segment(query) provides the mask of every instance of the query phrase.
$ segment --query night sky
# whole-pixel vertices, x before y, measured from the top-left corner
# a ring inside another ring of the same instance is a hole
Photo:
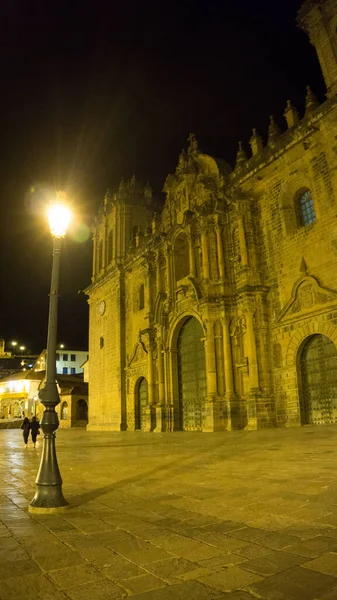
[[[270,113],[285,128],[283,113],[288,97],[303,112],[305,86],[310,84],[319,99],[323,102],[325,91],[316,55],[305,34],[296,27],[295,19],[301,0],[211,1],[150,2],[140,1],[111,2],[6,0],[0,8],[1,106],[1,159],[0,163],[1,239],[1,310],[0,335],[8,342],[14,339],[36,353],[46,346],[46,338],[51,258],[51,241],[42,205],[55,187],[69,190],[76,213],[73,226],[64,244],[61,269],[58,340],[70,348],[87,348],[88,310],[85,294],[78,292],[90,284],[91,272],[91,241],[75,241],[89,236],[88,229],[105,190],[118,184],[122,176],[149,180],[159,198],[167,174],[174,170],[178,156],[190,132],[195,133],[202,151],[234,163],[238,141],[242,140],[247,150],[253,126],[266,139]]]

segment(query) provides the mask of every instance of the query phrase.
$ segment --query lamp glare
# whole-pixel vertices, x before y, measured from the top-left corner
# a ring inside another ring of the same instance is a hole
[[[71,212],[67,207],[63,205],[58,204],[50,207],[48,212],[48,216],[51,234],[56,237],[63,237],[66,233],[69,224],[71,219]]]

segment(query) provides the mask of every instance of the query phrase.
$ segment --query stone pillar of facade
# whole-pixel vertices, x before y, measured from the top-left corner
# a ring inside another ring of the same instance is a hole
[[[248,255],[246,238],[245,231],[244,216],[246,212],[246,203],[241,200],[237,200],[236,208],[237,214],[238,235],[239,239],[240,250],[241,260],[241,264],[243,267],[248,266]]]
[[[177,351],[171,348],[166,350],[166,359],[164,363],[164,367],[166,370],[165,374],[166,388],[166,430],[169,431],[180,430],[180,413],[175,411],[175,405],[177,406],[178,402],[178,398],[175,398],[175,394],[179,393],[174,383],[177,383],[178,374],[174,370],[177,366]]]
[[[92,269],[92,273],[93,279],[96,275],[97,271],[97,232],[95,229],[95,231],[93,234],[93,258]]]
[[[161,258],[159,251],[156,256],[156,284],[157,292],[161,292],[161,266],[160,262]]]
[[[147,267],[147,277],[148,303],[147,301],[148,314],[150,315],[150,319],[152,319],[153,313],[153,306],[154,302],[153,293],[153,277],[154,277],[156,273],[154,264],[152,263],[150,258],[147,260],[149,261]]]
[[[217,387],[216,361],[215,350],[214,325],[214,321],[208,321],[206,325],[207,329],[205,339],[204,337],[205,349],[205,362],[206,370],[207,392],[207,396],[205,400],[203,426],[203,431],[209,431],[211,432],[216,430],[219,423],[219,405],[217,401],[218,392]]]
[[[249,397],[247,409],[247,425],[244,429],[257,429],[257,405],[260,395],[259,378],[257,356],[256,343],[253,319],[253,311],[247,310],[245,314],[247,330],[246,334],[247,336],[248,363],[249,367]]]
[[[242,266],[248,266],[248,256],[246,240],[245,233],[243,216],[244,215],[239,213],[238,216],[238,226],[239,242],[240,246],[241,262]]]
[[[218,264],[219,266],[219,275],[220,279],[225,279],[226,275],[225,270],[225,264],[223,248],[222,232],[219,224],[217,224],[215,228],[216,233],[217,245]]]
[[[165,384],[164,363],[164,359],[162,345],[161,341],[159,339],[158,344],[158,355],[157,359],[158,369],[158,403],[154,405],[155,417],[155,427],[152,431],[158,432],[162,432],[165,428]]]
[[[147,355],[147,371],[148,393],[148,401],[143,413],[143,424],[142,429],[147,432],[152,431],[155,425],[154,420],[155,409],[154,405],[155,401],[154,371],[153,353],[154,343],[152,337],[152,332],[148,330]]]
[[[229,327],[229,323],[227,319],[223,319],[222,326],[223,324],[223,343],[224,363],[225,383],[226,391],[225,395],[226,399],[227,425],[227,429],[231,429],[231,405],[235,395],[234,381],[232,352],[230,334]]]
[[[193,243],[193,237],[191,234],[189,237],[189,270],[190,276],[194,278],[196,274],[195,263],[195,257]]]
[[[159,394],[159,404],[161,405],[165,404],[165,393],[164,364],[164,360],[162,344],[160,342],[158,345],[158,376],[159,382],[158,380],[159,388],[158,390]]]
[[[204,279],[209,280],[210,273],[209,262],[208,240],[208,231],[207,227],[203,227],[201,235],[202,253],[203,275]]]
[[[103,270],[106,270],[108,263],[108,254],[107,256],[108,250],[108,225],[106,217],[105,219],[104,230],[103,249]]]
[[[172,297],[173,292],[172,285],[172,250],[171,246],[167,245],[166,266],[166,289],[167,297],[171,299]]]
[[[163,365],[164,397],[164,403],[162,406],[162,431],[173,431],[173,412],[171,396],[170,391],[169,393],[170,388],[169,379],[168,352],[163,348],[162,355]]]

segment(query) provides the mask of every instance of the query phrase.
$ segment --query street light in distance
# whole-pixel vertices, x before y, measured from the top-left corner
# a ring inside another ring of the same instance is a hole
[[[68,504],[62,494],[62,480],[59,469],[56,456],[55,433],[59,425],[58,416],[55,409],[60,400],[56,380],[56,362],[57,330],[58,298],[60,256],[62,241],[66,233],[72,215],[66,204],[62,202],[63,194],[59,193],[57,203],[50,206],[48,213],[49,224],[53,242],[53,252],[49,310],[46,369],[46,376],[43,389],[39,391],[39,396],[45,408],[41,422],[42,430],[44,434],[43,447],[39,471],[36,480],[36,493],[28,508],[29,513],[39,513],[48,514],[62,511],[68,508]]]

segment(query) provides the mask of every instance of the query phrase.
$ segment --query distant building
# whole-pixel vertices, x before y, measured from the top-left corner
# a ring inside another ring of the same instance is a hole
[[[68,375],[83,374],[83,364],[88,358],[88,350],[69,350],[63,349],[57,351],[56,358],[56,373],[61,374]],[[41,354],[38,357],[34,366],[34,371],[45,370],[46,366],[46,350],[43,350]]]
[[[234,170],[223,161],[201,152],[194,136],[190,136],[188,148],[179,157],[175,172],[167,176],[164,188],[166,199],[162,208],[154,200],[149,186],[141,186],[133,177],[130,182],[122,181],[116,193],[106,193],[93,227],[93,279],[86,292],[89,297],[89,327],[90,429],[162,431],[183,430],[217,431],[337,423],[337,176],[336,172],[337,138],[337,0],[306,0],[299,13],[298,22],[316,49],[327,88],[327,98],[320,106],[311,90],[307,89],[304,114],[300,116],[289,100],[285,108],[286,131],[281,132],[272,117],[266,145],[254,129],[250,140],[251,154],[249,158],[240,144]]]
[[[0,418],[5,419],[21,418],[24,416],[30,418],[35,415],[41,420],[44,409],[44,407],[39,398],[39,390],[44,386],[45,372],[41,371],[30,370],[25,372],[15,373],[11,374],[4,378],[0,379]],[[83,378],[80,374],[76,375],[68,375],[58,374],[57,379],[60,402],[56,408],[60,421],[60,427],[85,427],[88,420],[88,384],[83,382]]]

